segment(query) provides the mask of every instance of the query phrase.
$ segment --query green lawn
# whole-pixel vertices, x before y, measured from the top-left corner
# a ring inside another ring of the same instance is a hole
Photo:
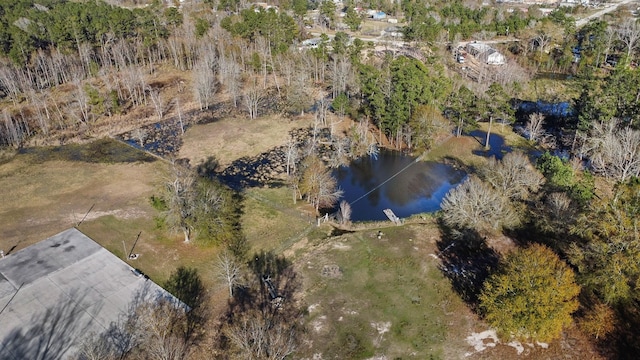
[[[315,218],[305,207],[305,201],[299,201],[294,206],[291,191],[287,188],[253,188],[246,191],[244,197],[242,224],[243,232],[247,239],[252,251],[268,250],[277,250],[281,252],[303,237],[315,222]]]
[[[424,235],[432,235],[438,230],[430,225],[416,225],[382,229],[384,235],[378,240],[377,230],[359,232],[332,239],[312,251],[299,262],[305,285],[305,300],[309,306],[308,330],[314,340],[311,353],[322,353],[324,359],[364,359],[383,355],[390,359],[403,358],[426,359],[447,357],[444,347],[458,344],[462,341],[459,335],[467,322],[465,306],[452,291],[448,282],[438,269],[438,260],[432,256],[436,245]],[[336,266],[340,269],[339,274],[335,272]]]

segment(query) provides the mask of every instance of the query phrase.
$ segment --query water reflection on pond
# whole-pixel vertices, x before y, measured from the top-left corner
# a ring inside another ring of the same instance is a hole
[[[351,163],[349,167],[342,167],[336,170],[334,174],[338,180],[339,186],[344,192],[343,198],[352,205],[352,221],[381,220],[387,219],[382,210],[390,207],[396,215],[402,218],[413,214],[438,210],[442,199],[450,189],[463,180],[465,173],[443,163],[415,161],[415,158],[392,151],[382,151],[377,158],[362,158]]]

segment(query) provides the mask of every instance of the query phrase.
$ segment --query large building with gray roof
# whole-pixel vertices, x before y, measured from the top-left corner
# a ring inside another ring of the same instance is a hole
[[[167,292],[91,239],[76,229],[69,229],[59,234],[0,259],[0,360],[51,359],[67,359],[76,353],[83,339],[90,334],[100,334],[125,315],[133,301],[146,301],[162,297],[172,297]]]

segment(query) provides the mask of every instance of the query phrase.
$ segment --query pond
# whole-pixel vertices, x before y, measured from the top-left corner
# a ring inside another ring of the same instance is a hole
[[[512,151],[511,147],[506,146],[505,143],[504,137],[495,133],[491,133],[489,140],[489,149],[481,148],[472,152],[476,155],[487,157],[494,157],[498,160],[501,160],[504,155],[505,154]],[[470,136],[476,140],[480,144],[484,146],[486,139],[486,132],[481,130],[475,130],[467,135]]]
[[[539,113],[545,116],[545,121],[547,125],[562,125],[576,116],[576,111],[569,102],[549,102],[540,100],[536,101],[514,100],[515,102],[516,111],[515,115],[517,122],[524,124],[529,120],[529,115],[535,113]]]
[[[363,158],[353,161],[350,166],[337,169],[334,174],[338,180],[339,187],[344,191],[343,199],[351,204],[352,212],[351,221],[387,220],[383,210],[389,208],[401,219],[414,214],[439,210],[441,201],[448,191],[462,181],[465,176],[464,172],[446,164],[434,162],[415,161],[416,158],[404,155],[399,152],[383,150],[377,158]]]

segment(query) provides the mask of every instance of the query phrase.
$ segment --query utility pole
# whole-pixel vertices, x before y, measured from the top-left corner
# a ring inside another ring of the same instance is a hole
[[[131,259],[132,259],[133,253],[133,251],[140,237],[142,232],[140,231],[128,255],[128,258]],[[135,256],[134,259],[138,257],[136,256]]]

